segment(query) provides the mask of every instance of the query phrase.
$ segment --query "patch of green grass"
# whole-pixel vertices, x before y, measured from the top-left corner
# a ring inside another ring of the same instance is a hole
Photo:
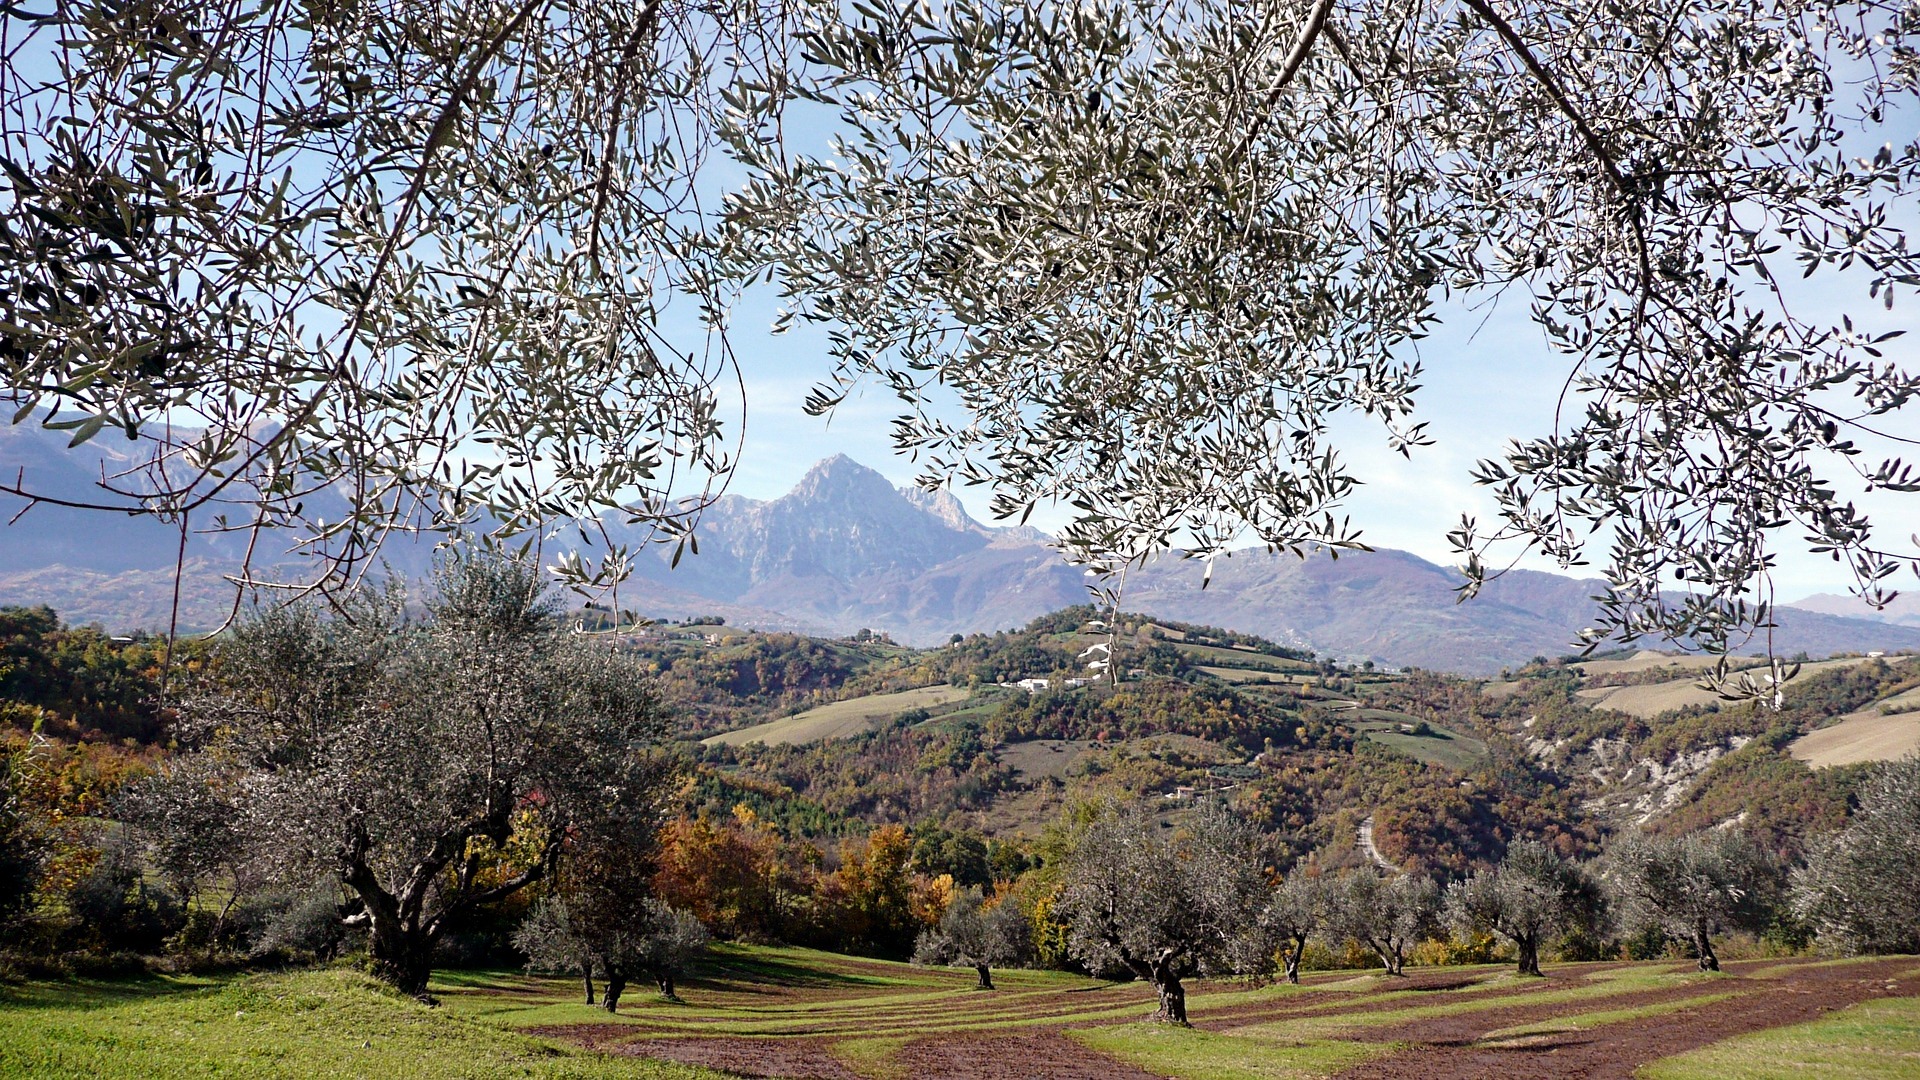
[[[1484,759],[1487,750],[1484,742],[1472,736],[1407,714],[1377,709],[1359,709],[1353,711],[1355,730],[1369,740],[1389,747],[1423,762],[1459,771],[1470,769]],[[1418,725],[1426,722],[1429,734],[1417,735],[1401,731],[1400,725]]]
[[[1790,1076],[1806,1080],[1890,1080],[1920,1076],[1920,998],[1907,997],[1868,1001],[1837,1012],[1813,1022],[1752,1033],[1643,1066],[1638,1075],[1649,1080],[1746,1080]]]
[[[867,1080],[895,1080],[905,1073],[893,1058],[910,1040],[903,1036],[889,1036],[845,1039],[832,1043],[830,1048],[833,1056],[852,1071]]]
[[[1366,1044],[1311,1040],[1288,1042],[1248,1038],[1154,1023],[1139,1023],[1065,1031],[1066,1035],[1085,1046],[1151,1071],[1185,1080],[1317,1080],[1393,1050],[1391,1044]]]
[[[1315,670],[1314,665],[1306,662],[1252,651],[1197,644],[1177,643],[1175,648],[1188,657],[1206,664],[1223,667],[1283,673],[1301,672],[1310,673]]]
[[[874,730],[881,722],[912,709],[933,707],[958,701],[969,696],[970,690],[946,685],[937,685],[914,689],[860,697],[831,703],[793,715],[750,727],[702,739],[705,745],[744,745],[754,742],[777,745],[846,737]]]
[[[84,986],[27,986],[0,998],[0,1077],[86,1077],[90,1080],[171,1080],[214,1076],[232,1078],[305,1077],[452,1080],[503,1078],[717,1080],[723,1075],[707,1070],[579,1052],[476,1022],[412,1001],[355,972],[329,970],[250,977],[214,983],[152,980]]]
[[[1276,681],[1281,682],[1288,681],[1289,676],[1281,672],[1235,667],[1211,666],[1200,666],[1197,670],[1230,683],[1242,683]]]

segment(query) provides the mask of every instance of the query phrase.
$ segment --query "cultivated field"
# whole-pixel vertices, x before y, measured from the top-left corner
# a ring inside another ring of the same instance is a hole
[[[1920,710],[1889,714],[1881,712],[1881,704],[1848,715],[1835,724],[1813,731],[1789,744],[1788,749],[1792,755],[1816,768],[1873,761],[1894,760],[1920,749]]]
[[[766,723],[713,736],[702,741],[706,744],[744,745],[755,742],[777,745],[846,737],[873,730],[883,722],[913,709],[929,709],[966,698],[969,690],[945,685],[932,686],[835,702]]]
[[[1518,979],[1504,967],[1416,968],[1404,980],[1358,972],[1311,974],[1303,987],[1198,984],[1190,996],[1193,1031],[1142,1023],[1152,1001],[1146,987],[1043,972],[997,972],[995,992],[973,990],[973,975],[801,950],[725,946],[673,1004],[635,989],[618,1017],[578,1003],[578,984],[508,972],[446,975],[434,983],[439,1010],[397,998],[346,972],[325,972],[215,980],[150,980],[0,991],[0,1076],[195,1077],[200,1076],[711,1078],[699,1065],[745,1076],[838,1080],[950,1077],[966,1080],[1148,1080],[1290,1080],[1531,1076],[1704,1080],[1723,1077],[1890,1078],[1920,1075],[1920,957],[1735,962],[1724,975],[1701,975],[1683,963],[1549,965],[1547,979]]]
[[[1392,748],[1421,761],[1456,770],[1467,770],[1480,763],[1486,755],[1486,746],[1483,741],[1461,732],[1428,722],[1429,734],[1419,735],[1401,731],[1402,725],[1416,725],[1422,722],[1418,717],[1385,710],[1355,709],[1353,725],[1366,739]]]
[[[1712,704],[1720,700],[1716,693],[1700,686],[1696,675],[1659,683],[1618,687],[1601,687],[1585,689],[1576,692],[1590,708],[1611,710],[1650,720],[1662,713],[1687,706]],[[1797,678],[1804,678],[1818,672],[1868,663],[1877,658],[1851,657],[1803,664]],[[1909,657],[1897,656],[1884,658],[1891,664],[1905,663]],[[1610,663],[1634,663],[1630,660]],[[1707,667],[1711,664],[1701,664],[1694,667]]]
[[[1718,662],[1719,657],[1694,654],[1672,654],[1651,650],[1641,650],[1631,657],[1623,659],[1586,661],[1572,665],[1575,669],[1588,676],[1637,673],[1652,670],[1670,668],[1680,671],[1702,671],[1713,668]],[[1736,670],[1766,663],[1763,657],[1728,657],[1730,667]]]

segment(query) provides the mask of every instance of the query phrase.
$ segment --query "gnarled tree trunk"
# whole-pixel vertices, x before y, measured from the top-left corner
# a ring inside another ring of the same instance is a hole
[[[1709,930],[1705,922],[1696,923],[1693,937],[1698,959],[1699,970],[1716,972],[1720,971],[1720,965],[1711,943]]]
[[[596,1004],[596,997],[591,964],[582,966],[582,976],[585,989],[585,1004],[590,1006]]]
[[[663,997],[671,1001],[679,1001],[675,988],[675,976],[670,972],[663,971],[656,974],[656,982]]]
[[[370,920],[368,949],[370,973],[375,977],[414,997],[427,999],[427,984],[432,968],[433,939],[429,934],[400,925],[398,919],[376,916]]]
[[[993,990],[994,988],[991,978],[989,965],[983,964],[974,964],[974,968],[978,976],[978,989]]]
[[[1520,935],[1515,937],[1518,955],[1517,974],[1525,976],[1541,976],[1538,957],[1538,940],[1536,935]]]
[[[1158,963],[1149,966],[1148,978],[1154,988],[1159,1001],[1159,1008],[1152,1018],[1156,1021],[1188,1026],[1185,1004],[1185,991],[1179,975],[1169,963]]]
[[[602,1000],[604,1009],[610,1013],[616,1012],[619,1000],[623,993],[626,985],[625,975],[609,968],[605,976],[605,985]]]

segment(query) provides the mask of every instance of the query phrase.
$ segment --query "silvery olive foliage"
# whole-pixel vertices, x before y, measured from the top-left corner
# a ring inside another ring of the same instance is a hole
[[[599,1004],[608,1012],[616,1012],[628,981],[641,975],[654,980],[664,998],[677,1001],[676,983],[705,952],[711,940],[707,928],[696,916],[653,897],[629,896],[619,910],[597,909],[590,899],[584,903],[551,894],[538,901],[513,936],[514,945],[527,957],[530,970],[581,975],[586,987],[586,1004],[594,1004],[592,982],[596,975],[607,981]]]
[[[1657,928],[1670,939],[1693,948],[1701,971],[1720,971],[1711,938],[1732,929],[1759,929],[1768,917],[1782,885],[1778,866],[1750,837],[1729,829],[1671,837],[1629,832],[1607,852],[1604,874],[1613,904],[1629,929]]]
[[[621,512],[677,540],[733,468],[738,425],[726,426],[720,394],[738,378],[718,325],[728,288],[712,269],[698,177],[710,154],[718,88],[740,78],[777,18],[751,0],[341,0],[327,3],[55,0],[0,8],[0,374],[13,419],[72,431],[72,439],[142,438],[126,473],[106,476],[86,505],[160,516],[190,530],[250,530],[255,561],[292,552],[323,554],[324,581],[352,583],[392,531],[481,525],[500,538]],[[32,477],[6,476],[0,490],[45,499]]]
[[[1410,874],[1386,875],[1367,867],[1347,872],[1335,881],[1324,935],[1335,941],[1355,940],[1376,954],[1389,975],[1402,975],[1407,951],[1432,932],[1441,909],[1441,891],[1434,879]]]
[[[1905,492],[1920,486],[1896,422],[1920,384],[1837,296],[1890,306],[1920,285],[1920,255],[1906,237],[1916,176],[1916,0],[1087,0],[909,0],[888,4],[826,0],[371,0],[318,4],[52,0],[0,9],[0,361],[18,418],[153,438],[162,460],[106,482],[97,502],[202,529],[288,527],[350,578],[392,529],[473,524],[524,535],[619,510],[676,544],[733,465],[720,388],[735,375],[723,328],[732,291],[764,274],[788,296],[791,315],[829,326],[832,367],[810,407],[825,412],[866,381],[901,396],[895,439],[931,483],[985,483],[1009,517],[1056,500],[1074,513],[1061,541],[1114,602],[1122,569],[1168,550],[1212,559],[1247,540],[1294,552],[1362,546],[1341,505],[1359,480],[1339,452],[1358,429],[1411,456],[1423,443],[1420,341],[1443,315],[1500,300],[1525,306],[1566,374],[1560,407],[1474,475],[1497,496],[1497,517],[1453,531],[1472,593],[1520,550],[1603,571],[1609,586],[1587,640],[1650,637],[1724,650],[1769,624],[1771,552],[1793,542],[1842,560],[1873,604],[1916,552],[1882,542],[1840,481]],[[604,565],[566,559],[558,569],[582,588],[618,581],[631,554],[607,543]]]
[[[1033,957],[1032,927],[1018,905],[1004,899],[989,907],[980,886],[971,886],[956,891],[937,924],[922,931],[916,941],[913,958],[916,964],[971,967],[978,974],[978,989],[993,990],[992,968],[1023,965]]]
[[[1309,872],[1308,867],[1296,866],[1278,885],[1259,916],[1256,933],[1247,939],[1258,952],[1249,958],[1248,968],[1262,974],[1278,960],[1286,981],[1297,985],[1306,944],[1334,921],[1339,893],[1334,878]]]
[[[1580,929],[1592,929],[1600,916],[1601,900],[1598,886],[1581,867],[1536,840],[1513,843],[1499,865],[1478,870],[1465,880],[1452,883],[1445,892],[1445,915],[1456,930],[1465,933],[1492,932],[1512,942],[1516,949],[1518,974],[1540,976],[1539,953],[1541,945],[1554,935]]]
[[[1794,873],[1792,900],[1795,913],[1810,924],[1823,941],[1848,951],[1906,953],[1920,951],[1920,756],[1910,755],[1901,760],[1880,765],[1860,788],[1858,809],[1842,830],[1817,842],[1808,853],[1807,865]]]
[[[807,10],[787,87],[840,119],[838,142],[806,154],[782,138],[774,93],[753,96],[731,136],[757,177],[731,204],[731,221],[787,288],[794,314],[832,325],[835,372],[811,403],[824,412],[864,381],[889,387],[905,404],[894,442],[924,462],[923,480],[993,484],[999,512],[1016,516],[1052,499],[1072,505],[1066,548],[1105,574],[1172,548],[1211,560],[1247,538],[1288,551],[1359,546],[1359,532],[1338,510],[1357,480],[1335,445],[1370,419],[1389,447],[1411,455],[1426,439],[1414,406],[1424,373],[1417,345],[1448,305],[1524,304],[1566,373],[1559,410],[1474,475],[1498,497],[1497,521],[1465,520],[1453,534],[1472,592],[1497,571],[1489,560],[1533,548],[1566,566],[1601,565],[1610,587],[1587,639],[1651,637],[1724,649],[1768,622],[1768,554],[1784,538],[1843,559],[1871,603],[1914,552],[1882,545],[1836,478],[1910,492],[1920,472],[1873,449],[1904,443],[1889,426],[1920,384],[1848,316],[1814,315],[1813,288],[1848,290],[1860,304],[1890,305],[1920,285],[1920,254],[1906,240],[1920,151],[1913,136],[1920,6],[1909,0],[1678,0],[1108,0],[1076,4],[1005,0],[843,6],[823,0]]]
[[[1254,930],[1270,890],[1255,829],[1223,807],[1207,807],[1178,829],[1164,830],[1154,816],[1139,808],[1110,807],[1087,826],[1069,856],[1057,910],[1068,926],[1068,951],[1092,969],[1123,969],[1152,984],[1160,1001],[1155,1020],[1186,1024],[1184,980],[1206,973],[1233,972],[1247,954],[1238,944]]]
[[[312,603],[264,609],[222,639],[209,674],[182,696],[175,728],[185,754],[169,773],[175,784],[197,779],[230,807],[225,858],[249,869],[244,878],[306,889],[329,877],[353,900],[342,916],[366,930],[374,972],[408,992],[423,993],[435,944],[451,921],[544,879],[576,837],[604,835],[657,814],[671,767],[654,751],[667,725],[642,669],[598,640],[564,631],[536,568],[498,560],[464,559],[444,562],[420,616],[409,616],[400,592],[349,594],[343,617],[323,618]],[[172,797],[142,821],[151,831],[168,834],[167,806],[201,819],[200,801]]]

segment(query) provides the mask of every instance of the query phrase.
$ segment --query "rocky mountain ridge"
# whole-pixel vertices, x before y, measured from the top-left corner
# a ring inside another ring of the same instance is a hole
[[[785,496],[764,501],[729,495],[712,507],[699,528],[700,550],[671,567],[671,551],[609,518],[609,534],[640,549],[635,580],[623,585],[619,603],[656,619],[720,614],[736,625],[833,635],[868,628],[917,646],[943,643],[950,635],[1006,629],[1087,599],[1084,572],[1065,563],[1037,529],[993,527],[974,521],[950,493],[897,488],[874,470],[839,454],[819,463]],[[1129,575],[1126,606],[1139,612],[1251,632],[1346,659],[1489,675],[1538,655],[1563,655],[1592,614],[1597,582],[1519,570],[1491,583],[1476,601],[1456,603],[1459,575],[1405,552],[1382,550],[1301,559],[1249,550],[1219,561],[1206,589],[1198,565],[1174,556]],[[40,506],[0,531],[0,603],[48,603],[75,622],[98,621],[115,630],[165,625],[178,533],[151,520]],[[1774,646],[1787,654],[1920,648],[1920,627],[1783,608]],[[209,627],[224,619],[233,599],[220,577],[238,563],[231,537],[194,537],[182,586],[182,626]],[[82,492],[113,462],[68,454],[35,428],[0,432],[0,468],[26,468]],[[404,573],[425,562],[423,551],[388,552]],[[18,510],[0,498],[0,516]]]

